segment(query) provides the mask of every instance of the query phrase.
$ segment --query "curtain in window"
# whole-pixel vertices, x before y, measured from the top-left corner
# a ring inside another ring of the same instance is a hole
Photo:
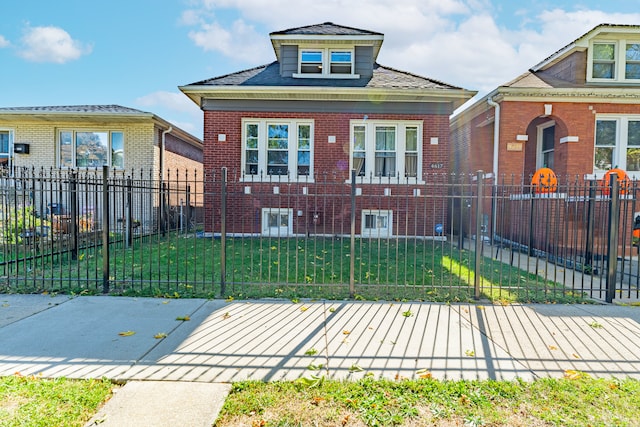
[[[407,153],[405,157],[405,172],[407,177],[416,177],[417,175],[417,153]]]
[[[375,172],[376,176],[395,176],[395,168],[396,162],[395,153],[376,153],[375,166]]]
[[[356,172],[356,176],[364,176],[365,174],[365,158],[363,157],[354,157],[353,160],[353,167]]]

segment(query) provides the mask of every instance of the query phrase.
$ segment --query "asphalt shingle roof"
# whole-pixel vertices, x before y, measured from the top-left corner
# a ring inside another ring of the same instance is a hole
[[[76,114],[85,114],[89,113],[94,114],[129,114],[133,115],[148,114],[152,114],[143,111],[118,105],[74,105],[70,106],[46,106],[24,107],[10,107],[0,108],[0,113],[6,112],[11,113],[31,113],[35,114],[40,113],[53,113]]]
[[[380,33],[374,32],[367,30],[359,29],[345,26],[337,25],[331,22],[325,22],[325,23],[293,28],[270,33],[270,35],[346,35],[351,36],[374,35],[383,35]]]
[[[457,87],[432,79],[377,64],[374,65],[373,76],[369,78],[351,79],[330,79],[281,77],[279,65],[277,61],[269,64],[193,83],[187,86],[247,86],[318,87],[371,88],[428,89],[462,89]]]

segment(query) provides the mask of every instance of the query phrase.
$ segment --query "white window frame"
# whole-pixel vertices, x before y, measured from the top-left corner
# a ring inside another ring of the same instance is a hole
[[[636,79],[626,78],[626,66],[627,62],[626,57],[626,49],[628,44],[640,44],[640,39],[611,38],[607,39],[599,39],[590,41],[589,46],[589,51],[587,65],[587,81],[597,83],[618,83],[623,82],[636,83],[640,83],[640,78]],[[614,74],[612,78],[597,78],[593,76],[593,68],[594,60],[593,56],[594,52],[594,46],[598,44],[614,44]],[[640,61],[631,61],[634,63],[639,63]]]
[[[424,152],[423,135],[423,122],[419,120],[393,121],[388,120],[350,120],[350,135],[349,154],[350,170],[355,169],[354,160],[354,145],[356,128],[364,127],[365,147],[364,154],[365,158],[364,175],[357,175],[356,179],[365,183],[376,183],[381,180],[385,183],[398,184],[404,183],[408,179],[420,183],[425,183],[422,179],[422,168]],[[396,138],[396,158],[395,173],[393,177],[385,176],[376,176],[375,171],[375,159],[376,149],[375,145],[376,137],[376,129],[380,127],[394,127]],[[406,132],[407,128],[417,128],[417,161],[416,176],[406,176]]]
[[[595,116],[594,127],[594,157],[592,162],[594,175],[596,179],[601,179],[608,170],[597,169],[595,163],[595,151],[597,147],[595,139],[597,135],[596,130],[598,121],[612,121],[616,122],[616,128],[615,145],[613,149],[612,169],[616,167],[625,171],[631,179],[640,179],[640,171],[627,171],[628,128],[629,121],[640,121],[640,115],[626,115],[604,114],[599,114]]]
[[[367,237],[384,238],[393,236],[393,210],[363,209],[361,213],[361,237]],[[371,228],[367,227],[367,216],[375,216],[376,227]],[[382,217],[386,218],[386,226],[380,226],[379,219]]]
[[[555,156],[555,141],[556,137],[554,135],[554,147],[550,150],[543,150],[543,140],[544,132],[547,128],[554,127],[556,123],[553,120],[537,126],[537,144],[536,165],[536,169],[547,167],[554,168],[551,166],[545,166],[543,161],[544,159],[544,154],[550,152],[554,152],[554,158]],[[555,164],[555,158],[554,161]]]
[[[355,48],[335,47],[298,46],[298,72],[293,74],[293,78],[324,78],[355,79],[360,78],[360,75],[355,74]],[[348,52],[351,56],[351,73],[331,73],[331,54],[334,52]],[[321,73],[302,73],[302,58],[303,54],[308,52],[321,52],[322,56]]]
[[[314,120],[306,119],[264,119],[244,118],[242,121],[242,144],[241,167],[243,172],[241,180],[246,181],[265,181],[269,182],[273,181],[278,182],[288,178],[293,179],[303,179],[307,182],[313,182],[314,170]],[[269,175],[267,162],[268,152],[268,125],[288,125],[288,174],[281,175],[277,174]],[[309,172],[307,175],[303,174],[298,175],[298,133],[300,126],[310,126],[310,148],[299,151],[309,151]],[[248,134],[247,129],[248,125],[258,125],[257,149],[258,153],[257,174],[249,173],[246,166],[247,154],[247,140]]]
[[[8,152],[6,153],[0,153],[1,154],[7,154],[8,161],[7,162],[7,168],[11,171],[12,171],[14,154],[13,152],[14,142],[14,133],[13,129],[5,128],[0,128],[0,132],[9,134],[8,135]]]
[[[67,169],[79,168],[86,169],[95,169],[100,168],[104,165],[94,166],[78,166],[77,150],[76,143],[78,133],[106,133],[108,136],[107,159],[107,167],[123,170],[126,168],[126,159],[124,154],[126,142],[125,141],[125,134],[124,130],[120,129],[73,128],[60,128],[56,130],[56,163],[60,168]],[[72,165],[73,166],[63,165],[61,154],[62,138],[62,133],[71,133],[72,155],[71,161]],[[122,137],[122,166],[113,166],[113,134],[120,134]]]
[[[262,228],[261,226],[262,235],[273,237],[281,237],[293,235],[293,209],[287,208],[262,208],[261,217]],[[275,226],[271,227],[269,224],[269,215],[286,216],[287,218],[287,226]]]

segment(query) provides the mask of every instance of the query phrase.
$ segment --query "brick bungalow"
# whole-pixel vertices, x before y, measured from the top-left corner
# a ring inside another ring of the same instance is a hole
[[[272,63],[179,87],[204,111],[204,167],[210,174],[227,167],[230,182],[242,185],[242,192],[230,201],[228,230],[237,233],[288,234],[308,233],[310,222],[318,234],[335,234],[336,230],[345,230],[344,215],[302,201],[304,196],[319,194],[349,195],[352,170],[355,170],[358,193],[358,232],[371,235],[402,234],[399,224],[403,224],[422,235],[432,235],[434,223],[444,221],[446,207],[443,200],[427,217],[412,215],[411,202],[400,209],[379,207],[386,197],[403,194],[408,200],[425,192],[424,185],[430,173],[448,173],[449,137],[449,115],[476,93],[431,79],[377,64],[376,60],[384,39],[382,33],[327,23],[272,32],[270,36],[276,58]],[[211,199],[207,205],[210,217],[216,214],[217,200]]]
[[[588,193],[584,189],[580,197],[566,194],[566,185],[575,182],[581,185],[601,180],[607,171],[616,168],[623,169],[631,179],[640,178],[640,26],[601,24],[546,58],[518,77],[498,87],[453,118],[451,124],[450,168],[469,174],[482,169],[497,185],[506,184],[513,186],[509,191],[528,193],[532,175],[542,167],[551,168],[558,177],[558,183],[565,193],[553,196],[555,200],[540,200],[534,205],[513,199],[506,207],[495,207],[491,224],[498,236],[508,234],[500,224],[508,224],[516,229],[509,238],[528,245],[532,239],[545,243],[533,244],[546,251],[582,248],[606,237],[604,228],[595,226],[595,235],[586,236],[588,205],[581,202]],[[529,232],[528,217],[532,208],[539,213],[532,221],[536,231]],[[631,221],[633,209],[629,212],[623,211],[622,221]],[[595,224],[604,224],[605,218],[599,218]],[[628,231],[630,224],[625,224],[624,229]]]

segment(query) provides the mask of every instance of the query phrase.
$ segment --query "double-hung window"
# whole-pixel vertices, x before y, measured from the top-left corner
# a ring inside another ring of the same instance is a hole
[[[300,48],[299,55],[298,73],[293,77],[322,78],[358,78],[359,76],[354,73],[354,51],[351,49],[327,48]]]
[[[305,50],[301,52],[300,59],[300,74],[323,74],[323,50]]]
[[[616,77],[615,71],[616,71],[616,43],[593,43],[592,77],[596,79],[615,79]]]
[[[408,178],[417,178],[421,176],[422,143],[422,123],[418,121],[389,122],[385,121],[358,121],[351,121],[351,168],[356,171],[357,176],[369,178],[387,178],[393,180]]]
[[[120,169],[124,168],[124,135],[122,131],[97,131],[75,130],[60,130],[58,136],[58,143],[57,147],[58,165],[65,168],[82,167],[93,168],[107,166]]]
[[[601,173],[616,167],[624,170],[636,177],[640,177],[640,116],[621,116],[603,115],[596,118],[595,140],[594,167],[594,173]]]
[[[243,167],[245,176],[253,176],[264,179],[281,176],[300,177],[313,175],[313,122],[304,120],[258,119],[245,119],[243,123]]]
[[[597,41],[591,44],[589,59],[590,66],[587,78],[591,81],[602,82],[615,82],[636,81],[640,80],[640,40],[634,40],[620,39],[611,41]]]
[[[636,43],[627,43],[625,51],[625,79],[640,79],[640,42]]]

